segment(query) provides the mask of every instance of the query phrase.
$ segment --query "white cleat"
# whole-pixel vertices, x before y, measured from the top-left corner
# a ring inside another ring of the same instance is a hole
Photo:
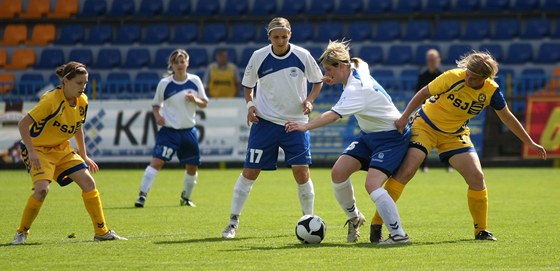
[[[113,230],[109,230],[109,232],[104,235],[99,235],[95,234],[94,237],[94,241],[102,241],[121,240],[128,240],[127,238],[117,235]]]
[[[360,233],[359,228],[363,225],[366,220],[363,214],[358,212],[358,216],[348,220],[345,224],[345,226],[348,225],[348,231],[347,242],[354,243],[352,242],[357,242],[360,236]]]
[[[406,236],[397,235],[391,236],[393,235],[389,235],[389,238],[383,241],[378,244],[380,246],[402,245],[406,245],[411,243],[410,239],[407,234]]]
[[[222,237],[226,239],[231,239],[235,238],[236,233],[238,226],[233,224],[229,224],[224,230],[222,233]]]
[[[13,245],[21,245],[25,244],[27,238],[27,234],[24,232],[17,232],[12,242]]]

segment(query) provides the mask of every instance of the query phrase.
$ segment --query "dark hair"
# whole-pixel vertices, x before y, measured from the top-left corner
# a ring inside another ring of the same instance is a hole
[[[61,81],[66,77],[69,81],[73,78],[78,74],[86,74],[88,73],[85,65],[81,63],[73,61],[71,61],[67,63],[62,65],[55,70],[56,74],[57,74]]]

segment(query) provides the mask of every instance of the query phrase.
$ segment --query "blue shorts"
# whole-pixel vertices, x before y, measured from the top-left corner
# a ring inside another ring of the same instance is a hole
[[[187,164],[192,165],[200,165],[200,154],[197,136],[197,131],[195,127],[186,129],[175,129],[166,127],[162,127],[158,132],[156,138],[156,144],[153,149],[152,154],[153,157],[158,158],[167,162],[171,160],[176,153],[181,164],[183,165]]]
[[[286,166],[299,165],[311,165],[310,140],[309,131],[303,132],[296,131],[292,132],[286,132],[284,126],[276,124],[260,118],[258,123],[253,123],[251,127],[249,136],[246,159],[244,165],[245,168],[255,168],[265,170],[273,170],[277,169],[279,147],[282,148],[285,154],[285,162]]]
[[[343,154],[349,155],[355,158],[361,162],[362,166],[361,170],[367,170],[370,168],[375,168],[385,173],[388,177],[393,175],[399,167],[407,152],[410,138],[410,128],[407,126],[404,133],[400,134],[397,130],[381,132],[376,132],[367,134],[362,131],[345,150]]]

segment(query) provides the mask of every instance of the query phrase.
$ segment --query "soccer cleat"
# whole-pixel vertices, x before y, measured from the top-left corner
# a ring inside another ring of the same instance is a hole
[[[103,235],[94,234],[94,241],[102,241],[121,240],[128,240],[127,238],[117,235],[113,230],[109,230],[109,232]]]
[[[382,225],[376,224],[371,224],[370,227],[370,242],[373,243],[379,243],[383,241],[382,232]]]
[[[482,240],[493,241],[497,241],[497,238],[494,237],[492,233],[485,230],[483,230],[478,233],[478,234],[475,235],[475,240]]]
[[[380,246],[400,245],[410,244],[410,239],[408,236],[408,235],[403,236],[399,235],[389,235],[389,238],[383,241],[378,244]]]
[[[226,239],[232,239],[235,237],[238,226],[233,224],[229,224],[224,230],[222,233],[222,237]]]
[[[140,192],[138,198],[135,202],[135,207],[139,208],[143,208],[146,200],[147,194],[142,192]]]
[[[188,199],[189,198],[184,197],[184,192],[185,194],[184,190],[181,195],[180,204],[181,206],[185,206],[196,207],[196,206],[193,202]]]
[[[13,245],[21,245],[25,244],[27,238],[27,234],[24,232],[16,232],[16,234],[12,242]]]
[[[347,242],[357,242],[360,235],[359,229],[363,224],[366,220],[363,214],[358,212],[358,216],[348,220],[347,221],[344,226],[348,225],[348,231]]]

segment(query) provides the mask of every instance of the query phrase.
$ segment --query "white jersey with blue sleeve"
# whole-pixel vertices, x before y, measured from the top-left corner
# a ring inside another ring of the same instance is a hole
[[[181,82],[174,80],[172,75],[161,79],[157,87],[153,101],[151,105],[160,107],[160,113],[165,120],[165,127],[168,127],[176,129],[184,129],[194,127],[196,123],[195,119],[197,107],[196,103],[192,102],[188,102],[185,98],[185,94],[192,93],[199,98],[208,101],[201,79],[197,75],[193,74],[187,73],[187,79]]]
[[[355,115],[360,129],[366,133],[396,130],[394,122],[402,115],[394,105],[390,97],[379,83],[370,75],[368,64],[364,62],[359,62],[359,68],[352,67],[352,71],[344,88],[339,100],[331,110],[341,116]]]
[[[257,109],[257,116],[279,125],[283,125],[290,120],[305,123],[308,121],[308,116],[303,114],[303,103],[307,97],[307,82],[314,83],[318,83],[322,82],[322,73],[316,61],[306,49],[289,43],[290,48],[287,54],[283,56],[276,56],[272,50],[272,44],[257,50],[252,54],[245,71],[242,81],[243,86],[249,88],[257,87],[254,101]]]

